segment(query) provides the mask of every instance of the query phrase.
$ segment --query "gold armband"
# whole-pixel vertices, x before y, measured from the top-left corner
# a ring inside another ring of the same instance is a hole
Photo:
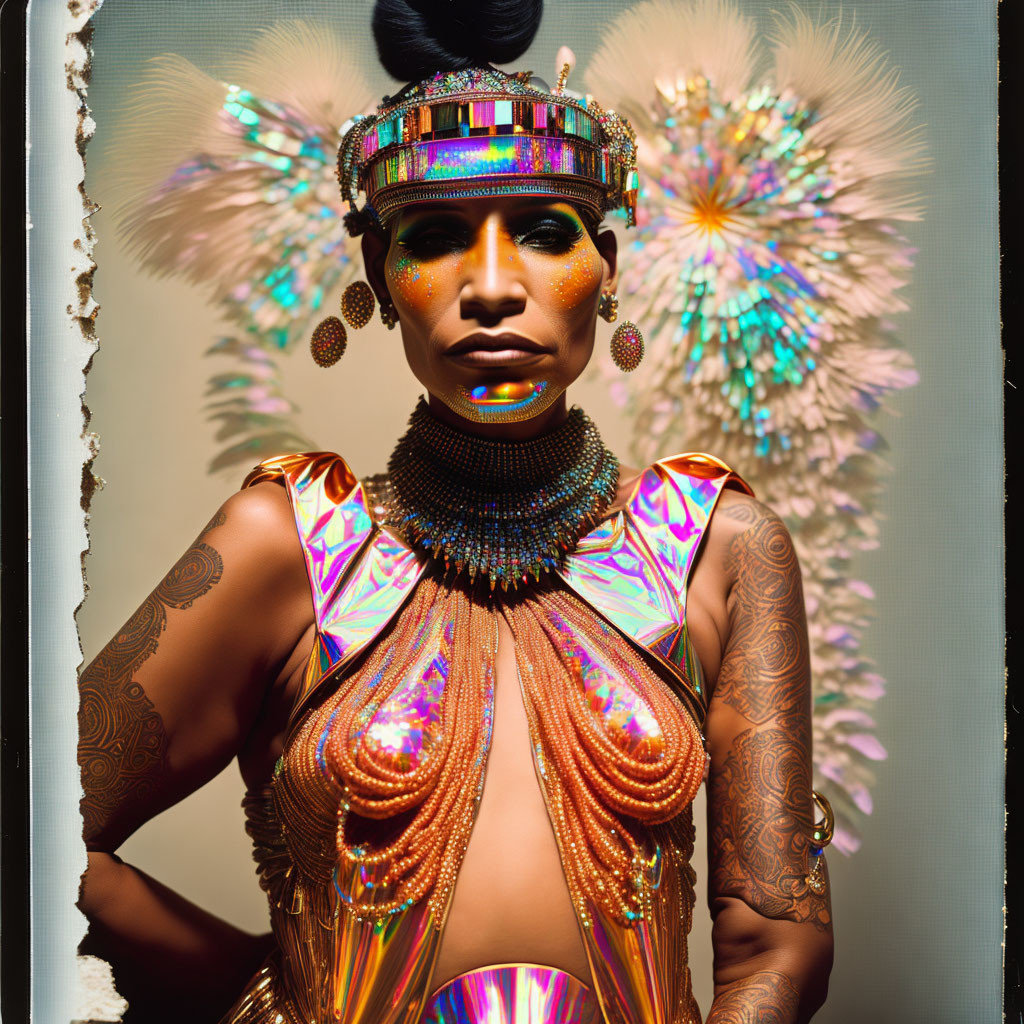
[[[814,824],[810,841],[812,860],[811,868],[805,879],[807,886],[817,895],[824,895],[827,887],[826,878],[822,863],[823,850],[832,840],[834,833],[834,813],[828,800],[820,792],[812,791],[812,797],[824,816]]]
[[[835,819],[833,810],[827,798],[815,790],[812,794],[812,798],[822,812],[823,818],[814,824],[810,843],[819,851],[823,850],[833,840]]]

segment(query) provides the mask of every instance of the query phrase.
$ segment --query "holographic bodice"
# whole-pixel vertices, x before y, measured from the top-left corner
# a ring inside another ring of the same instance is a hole
[[[364,771],[395,780],[396,808],[404,809],[402,784],[439,752],[452,759],[443,717],[472,708],[479,761],[486,761],[493,701],[490,634],[496,610],[438,588],[426,559],[377,523],[365,489],[336,454],[312,453],[269,460],[249,475],[246,485],[274,478],[287,486],[305,556],[316,617],[316,638],[274,777],[264,789],[246,796],[247,823],[279,946],[226,1018],[224,1024],[420,1024],[421,1020],[473,1020],[468,1017],[424,1017],[453,879],[440,897],[404,900],[381,919],[355,916],[352,905],[394,903],[395,892],[378,865],[339,856],[341,832],[357,776]],[[695,736],[692,755],[704,758],[697,733],[706,709],[702,673],[685,626],[686,580],[720,492],[730,480],[746,485],[710,455],[689,454],[657,462],[643,473],[626,504],[582,538],[552,586],[536,593],[509,621],[531,631],[531,642],[550,644],[566,680],[552,692],[579,692],[586,719],[580,726],[656,769],[666,737],[643,695],[642,678],[668,693],[677,725]],[[621,920],[584,897],[574,898],[595,989],[586,1013],[597,1003],[605,1024],[688,1024],[700,1021],[686,965],[686,940],[692,915],[692,819],[688,808],[669,821],[650,827],[614,820],[640,839],[636,887],[643,911]],[[544,706],[538,699],[531,711],[536,766],[568,879],[573,873],[563,804],[553,807],[554,788],[547,774],[558,767],[541,740]],[[523,1005],[544,1005],[535,975],[502,975],[502,983],[522,985]],[[452,999],[471,999],[479,977],[449,991]],[[583,999],[568,987],[551,998]],[[523,1016],[525,1024],[547,1024],[546,1017]],[[482,786],[482,768],[465,786]]]
[[[587,987],[566,972],[537,965],[509,964],[475,970],[451,980],[430,998],[419,1024],[461,1024],[466,1021],[486,1024],[600,1024],[600,1009],[597,1000]]]

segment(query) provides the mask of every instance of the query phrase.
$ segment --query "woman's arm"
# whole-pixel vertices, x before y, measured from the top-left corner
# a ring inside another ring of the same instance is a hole
[[[119,989],[130,1002],[129,1020],[218,1020],[271,947],[267,936],[252,936],[211,915],[119,859],[113,853],[141,825],[215,776],[242,748],[268,693],[305,631],[312,614],[302,557],[284,489],[268,482],[231,497],[148,598],[83,673],[80,680],[79,755],[84,795],[81,805],[89,862],[78,904],[91,922],[84,949],[111,961]],[[181,836],[182,844],[202,844],[203,836]]]
[[[178,1024],[184,1019],[199,1024],[218,1021],[274,946],[270,932],[255,937],[201,909],[145,873],[120,860],[116,855],[90,850],[79,906],[90,919],[90,928],[81,951],[101,957],[113,964],[118,991],[130,1004],[125,1023]]]
[[[711,763],[708,787],[710,891],[715,959],[715,997],[707,1024],[790,1024],[807,1021],[824,1002],[832,959],[832,927],[828,889],[817,895],[805,881],[812,867],[811,714],[809,649],[800,568],[786,527],[772,511],[751,498],[732,496],[712,521],[719,523],[717,548],[730,589],[726,605],[728,629],[720,673],[712,694],[706,726]]]

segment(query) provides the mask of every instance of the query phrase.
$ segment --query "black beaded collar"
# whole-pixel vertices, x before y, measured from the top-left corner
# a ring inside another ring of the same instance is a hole
[[[435,418],[422,397],[389,460],[384,521],[412,546],[426,549],[450,571],[489,578],[491,588],[513,589],[558,567],[562,558],[602,516],[616,494],[619,461],[605,446],[597,429],[582,410],[573,406],[564,422],[546,434],[527,440],[492,440],[464,433]]]

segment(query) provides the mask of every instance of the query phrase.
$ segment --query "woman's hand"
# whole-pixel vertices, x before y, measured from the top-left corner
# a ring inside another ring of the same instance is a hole
[[[715,959],[715,997],[707,1024],[790,1024],[807,1021],[824,1001],[832,958],[831,911],[827,887],[819,894],[806,883],[812,866],[811,715],[809,648],[800,570],[787,529],[770,509],[751,498],[729,493],[712,522],[717,531],[715,547],[730,587],[727,602],[728,628],[721,670],[712,692],[706,727],[711,763],[708,785],[710,891]]]
[[[267,482],[230,497],[144,603],[80,676],[79,759],[85,796],[81,803],[89,861],[79,905],[90,921],[90,932],[83,949],[112,961],[118,986],[131,1003],[129,1019],[152,1021],[186,1012],[194,1020],[217,1020],[270,949],[265,937],[253,937],[216,918],[114,856],[115,849],[142,824],[215,776],[244,746],[272,687],[280,681],[313,616],[302,556],[285,491]],[[202,842],[202,837],[182,837],[182,843]]]

